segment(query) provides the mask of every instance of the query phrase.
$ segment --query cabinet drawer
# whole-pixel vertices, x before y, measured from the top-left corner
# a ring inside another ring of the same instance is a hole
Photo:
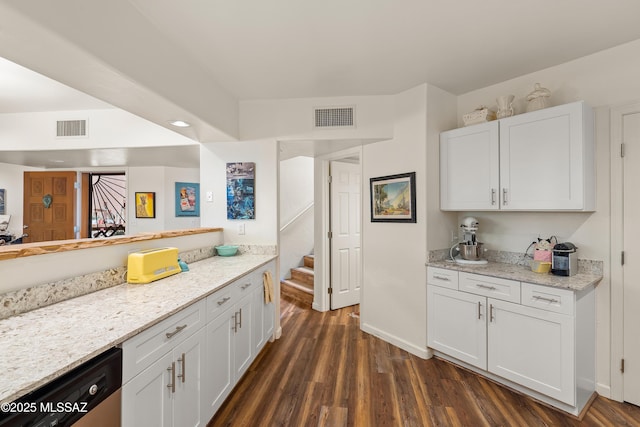
[[[203,300],[188,307],[155,325],[124,342],[122,346],[123,352],[123,384],[148,367],[168,351],[205,325],[205,301]]]
[[[568,315],[574,315],[574,292],[570,290],[532,284],[523,282],[521,286],[522,297],[522,305],[538,308],[545,310]]]
[[[459,290],[475,294],[516,303],[520,303],[520,282],[512,280],[498,278],[468,273],[459,272]]]
[[[435,285],[451,289],[458,290],[458,272],[456,271],[446,269],[431,267],[427,267],[427,283],[430,285]]]
[[[253,271],[239,279],[233,285],[238,289],[239,299],[250,293],[254,290],[258,283],[262,284],[262,281],[257,279],[259,273],[257,271]]]
[[[230,307],[232,307],[235,303],[237,299],[237,290],[233,284],[232,284],[210,295],[206,299],[206,321],[208,322],[216,318],[218,314]]]

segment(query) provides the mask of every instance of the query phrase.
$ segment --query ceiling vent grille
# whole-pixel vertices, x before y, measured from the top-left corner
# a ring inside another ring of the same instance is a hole
[[[324,107],[314,108],[314,128],[336,128],[355,127],[355,107],[349,106],[351,107]]]
[[[58,138],[75,137],[87,137],[87,120],[65,120],[63,121],[57,121],[56,135]]]

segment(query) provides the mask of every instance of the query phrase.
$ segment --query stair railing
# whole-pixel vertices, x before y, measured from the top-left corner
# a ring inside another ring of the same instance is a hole
[[[302,216],[314,206],[314,202],[312,200],[312,202],[297,214],[289,221],[284,225],[280,228],[280,232],[282,232],[287,228],[294,223]]]

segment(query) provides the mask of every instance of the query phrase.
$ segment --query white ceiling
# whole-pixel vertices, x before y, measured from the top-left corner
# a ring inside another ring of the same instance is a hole
[[[508,0],[395,0],[326,0],[319,2],[304,0],[181,0],[114,0],[108,3],[59,0],[47,10],[39,0],[1,0],[5,5],[32,17],[43,25],[52,24],[48,31],[68,31],[63,38],[89,52],[101,48],[99,60],[109,69],[108,61],[127,49],[121,37],[109,37],[104,28],[119,32],[111,20],[101,24],[101,20],[116,17],[126,24],[137,24],[146,29],[126,33],[131,45],[148,46],[153,43],[170,58],[172,49],[179,49],[181,57],[201,66],[206,76],[238,100],[251,99],[393,94],[426,82],[456,94],[461,94],[558,64],[640,38],[640,0],[539,0],[535,2]],[[0,112],[19,112],[103,108],[108,104],[35,74],[0,60]],[[126,71],[114,64],[109,71],[133,82],[125,72],[134,71],[140,84],[141,76],[158,74],[157,64],[140,54]],[[166,127],[166,121],[156,120],[160,116],[158,103],[147,102],[144,113],[135,112]],[[64,14],[85,19],[73,32],[62,18]],[[191,77],[175,75],[175,81]],[[121,89],[123,99],[131,94]]]
[[[460,94],[523,75],[640,38],[640,2],[636,0],[539,0],[535,1],[509,0],[329,0],[319,1],[297,0],[208,0],[129,0],[173,42],[196,57],[220,84],[241,99],[393,94],[427,82],[455,94]]]

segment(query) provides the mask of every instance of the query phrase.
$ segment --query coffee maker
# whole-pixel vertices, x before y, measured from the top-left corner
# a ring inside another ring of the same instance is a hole
[[[551,273],[560,276],[574,276],[577,272],[577,247],[570,242],[566,242],[562,243],[556,244],[552,250],[552,264]]]

